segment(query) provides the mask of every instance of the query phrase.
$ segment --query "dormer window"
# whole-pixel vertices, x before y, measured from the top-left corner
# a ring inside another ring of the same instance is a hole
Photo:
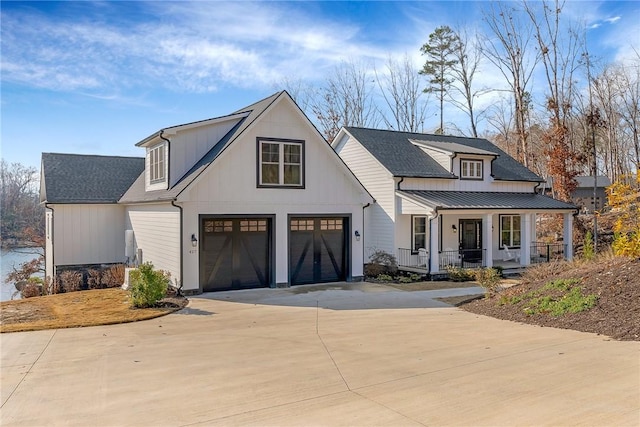
[[[483,163],[482,160],[461,159],[460,169],[460,173],[461,179],[478,180],[483,180],[483,172],[482,167]]]
[[[165,181],[165,148],[164,144],[160,144],[156,146],[149,149],[149,179],[151,184],[159,183]]]
[[[294,140],[284,140],[268,138],[258,138],[258,187],[283,187],[304,188],[304,141]]]

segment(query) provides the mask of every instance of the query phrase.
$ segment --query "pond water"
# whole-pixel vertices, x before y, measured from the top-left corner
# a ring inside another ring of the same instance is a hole
[[[0,253],[1,263],[0,275],[2,281],[0,285],[1,289],[1,294],[0,301],[6,301],[11,299],[16,290],[13,283],[4,283],[7,276],[12,270],[13,266],[18,267],[22,263],[35,259],[38,256],[31,253],[30,254],[28,249],[21,250],[17,249],[8,250],[2,249]],[[15,299],[19,299],[19,294],[12,298]]]

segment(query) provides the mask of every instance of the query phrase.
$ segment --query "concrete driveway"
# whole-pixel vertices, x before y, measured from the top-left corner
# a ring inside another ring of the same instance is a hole
[[[155,320],[122,325],[8,334],[1,334],[1,396],[0,423],[4,426],[78,425],[82,426],[297,425],[399,426],[404,425],[595,425],[636,426],[640,424],[640,342],[617,342],[592,334],[518,324],[474,315],[432,300],[436,292],[400,292],[384,286],[352,284],[218,293],[192,298],[187,309]],[[468,289],[446,291],[450,294],[475,292]]]

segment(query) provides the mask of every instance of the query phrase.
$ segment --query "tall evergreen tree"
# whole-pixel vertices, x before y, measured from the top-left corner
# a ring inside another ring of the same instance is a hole
[[[422,70],[418,73],[425,75],[430,76],[429,86],[423,90],[428,93],[435,93],[440,103],[440,127],[437,133],[444,134],[444,122],[443,111],[444,99],[450,87],[454,80],[451,74],[453,68],[458,62],[455,58],[454,54],[458,48],[460,41],[456,33],[449,26],[442,26],[435,29],[435,31],[429,35],[429,41],[422,46],[420,50],[427,58]]]

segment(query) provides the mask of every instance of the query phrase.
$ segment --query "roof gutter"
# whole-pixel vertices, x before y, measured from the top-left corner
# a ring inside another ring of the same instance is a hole
[[[54,215],[55,211],[50,205],[50,203],[45,201],[44,204],[45,209],[51,210],[51,216],[50,231],[49,229],[52,249],[50,256],[51,256],[52,273],[53,277],[51,277],[52,283],[55,281],[55,273],[54,252],[55,254],[54,245],[54,229],[55,231],[54,222]],[[46,265],[48,256],[47,251],[46,232],[45,234],[45,243],[44,247],[45,263],[45,281],[46,279]]]
[[[171,205],[179,209],[180,215],[180,273],[179,282],[177,285],[177,292],[179,296],[183,285],[184,255],[183,251],[184,245],[184,233],[183,214],[183,210],[182,206],[175,204],[176,199],[171,200]]]
[[[167,176],[167,188],[170,188],[171,184],[170,175],[171,167],[169,167],[169,163],[171,158],[171,141],[163,136],[165,129],[161,129],[158,136],[167,143],[167,157],[166,161],[167,165],[166,164]]]

